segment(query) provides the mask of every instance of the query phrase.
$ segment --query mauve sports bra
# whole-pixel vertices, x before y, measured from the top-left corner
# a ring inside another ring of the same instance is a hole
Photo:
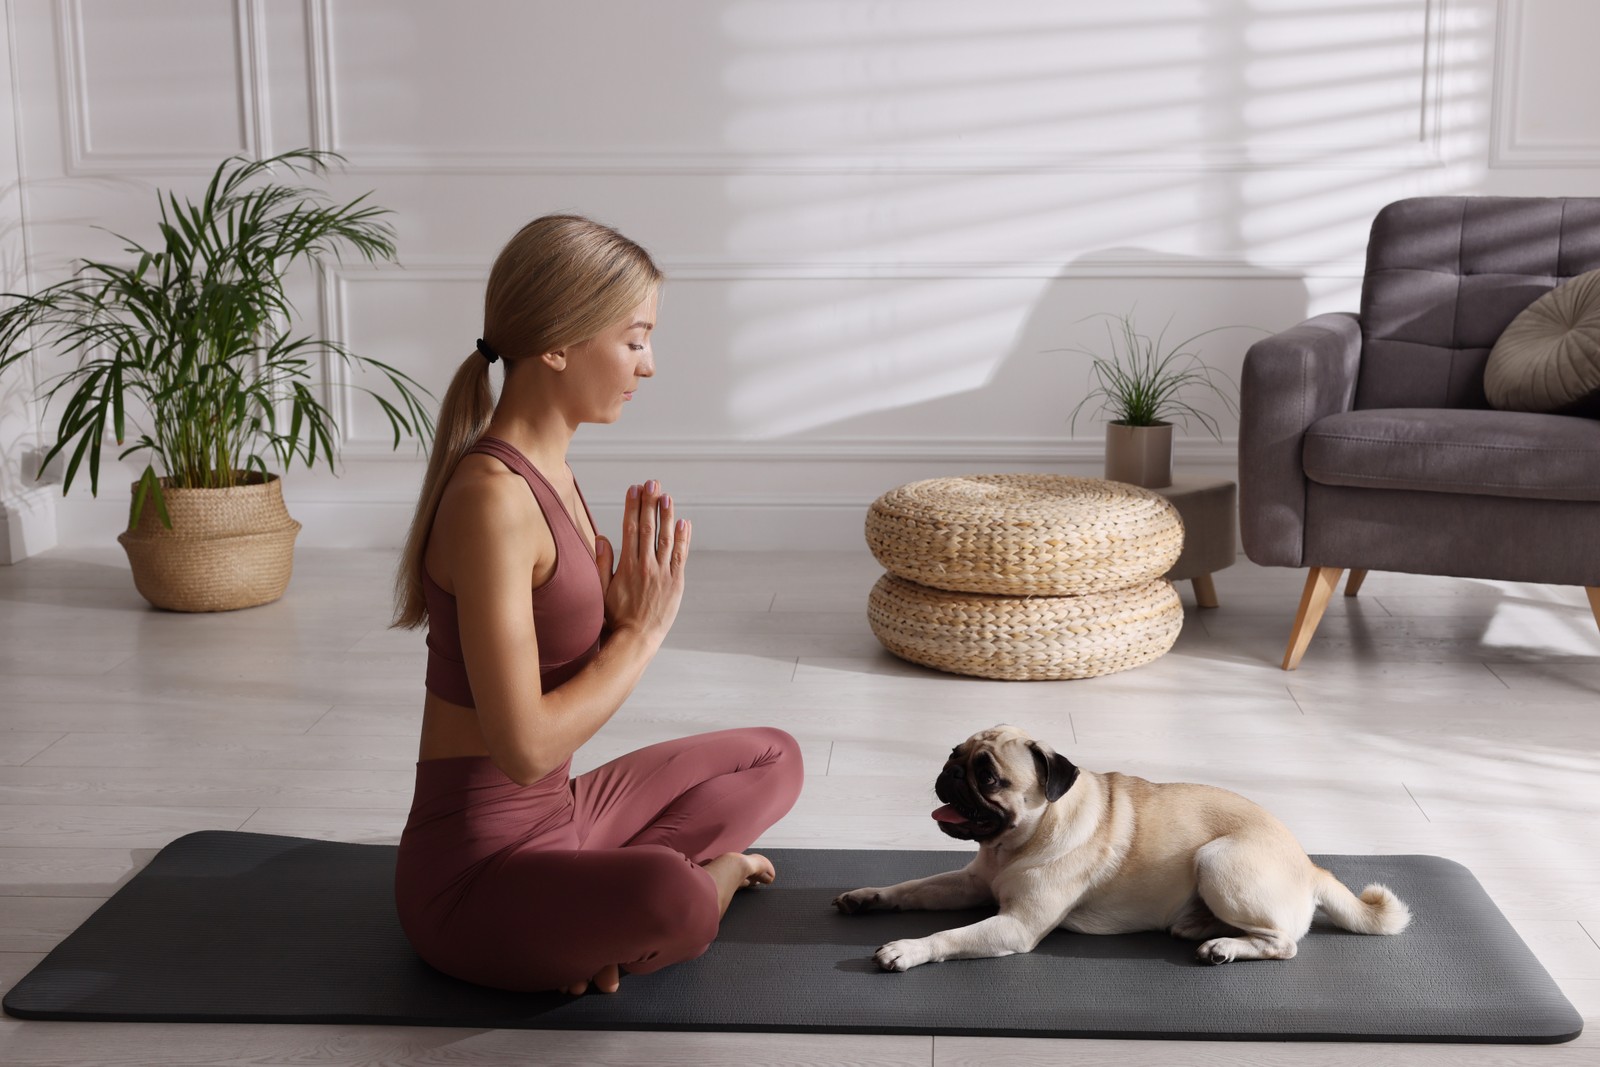
[[[557,565],[551,577],[532,592],[542,691],[547,692],[578,672],[600,647],[604,622],[604,596],[595,559],[585,537],[551,485],[521,452],[502,439],[484,435],[466,452],[492,454],[528,481],[557,545]],[[426,690],[452,703],[475,708],[461,648],[455,596],[442,589],[430,576],[424,564],[420,567],[428,614]],[[579,489],[578,496],[593,527],[593,518]]]

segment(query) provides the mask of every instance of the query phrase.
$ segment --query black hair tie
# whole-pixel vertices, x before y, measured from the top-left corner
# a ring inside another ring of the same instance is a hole
[[[489,344],[482,338],[478,338],[476,342],[476,350],[485,357],[490,364],[496,362],[500,357]]]

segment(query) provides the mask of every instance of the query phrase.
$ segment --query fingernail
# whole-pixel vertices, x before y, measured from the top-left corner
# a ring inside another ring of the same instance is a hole
[[[627,495],[629,499],[633,499],[637,497],[638,491],[638,485],[631,485],[628,489]]]
[[[677,530],[680,532],[684,531],[687,527],[687,520],[679,519],[676,524]]]
[[[666,508],[670,510],[672,507],[672,498],[668,495],[667,495],[664,502]]]
[[[652,479],[649,483],[649,490],[653,493],[659,492],[659,483],[655,480]]]

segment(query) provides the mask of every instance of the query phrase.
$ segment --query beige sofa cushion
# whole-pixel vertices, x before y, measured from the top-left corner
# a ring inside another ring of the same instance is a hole
[[[1485,392],[1490,405],[1503,410],[1600,416],[1600,269],[1574,277],[1534,301],[1511,322],[1493,347],[1485,369]]]

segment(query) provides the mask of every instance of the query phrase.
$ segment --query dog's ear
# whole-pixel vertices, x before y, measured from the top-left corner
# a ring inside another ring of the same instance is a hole
[[[1035,741],[1030,741],[1028,745],[1032,752],[1036,768],[1048,802],[1052,803],[1060,799],[1072,786],[1079,774],[1079,770],[1070,760]]]

